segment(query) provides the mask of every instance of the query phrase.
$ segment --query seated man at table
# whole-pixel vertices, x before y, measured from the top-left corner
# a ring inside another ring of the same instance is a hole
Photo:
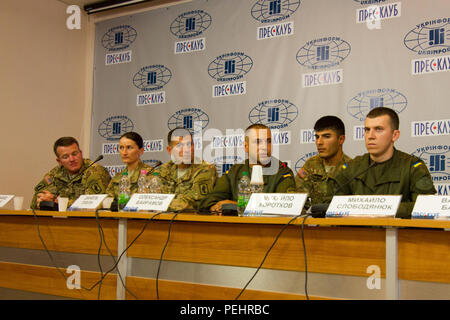
[[[345,139],[345,126],[340,118],[333,116],[325,116],[316,121],[314,126],[315,134],[315,142],[318,153],[315,157],[309,158],[298,172],[295,178],[297,192],[302,193],[309,193],[309,198],[305,205],[305,209],[312,205],[331,201],[334,191],[334,185],[333,181],[336,175],[342,170],[342,166],[352,159],[343,153],[343,146]]]
[[[248,173],[251,178],[252,168],[255,164],[263,166],[264,193],[282,193],[295,192],[295,183],[292,170],[285,164],[271,155],[272,150],[271,132],[269,128],[262,124],[254,124],[245,129],[245,136],[244,147],[245,151],[248,156],[244,164],[235,164],[223,175],[218,179],[213,190],[200,204],[200,210],[204,211],[209,210],[214,213],[221,213],[223,204],[232,203],[237,205],[238,191],[238,185],[244,171]]]
[[[81,195],[86,194],[104,194],[111,178],[107,170],[103,167],[96,163],[91,166],[92,161],[88,159],[84,159],[78,143],[76,139],[72,137],[62,137],[55,142],[53,148],[58,165],[47,173],[34,189],[35,191],[31,204],[31,208],[40,208],[41,201],[57,202],[58,195],[62,197],[69,197],[68,207]]]
[[[172,159],[154,171],[159,173],[162,186],[162,193],[166,193],[175,194],[175,197],[170,204],[168,210],[173,211],[194,210],[198,210],[199,203],[206,195],[212,191],[217,175],[217,171],[215,166],[204,161],[197,161],[194,157],[194,145],[191,133],[187,129],[181,128],[175,128],[169,132],[167,151]]]
[[[336,195],[402,195],[401,203],[395,217],[404,218],[410,218],[414,203],[419,194],[436,194],[431,176],[424,162],[419,158],[397,150],[393,145],[400,137],[399,124],[399,117],[394,110],[382,106],[371,110],[366,117],[364,127],[367,153],[352,160],[341,172],[336,178]]]

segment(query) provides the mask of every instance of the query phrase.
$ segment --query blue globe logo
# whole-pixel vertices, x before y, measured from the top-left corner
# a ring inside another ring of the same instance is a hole
[[[252,124],[256,123],[260,123],[266,125],[272,129],[280,129],[286,127],[296,119],[298,115],[298,108],[292,103],[285,99],[274,99],[261,102],[250,111],[249,116],[249,120]]]
[[[133,27],[129,26],[119,26],[109,29],[103,36],[101,40],[103,47],[111,51],[115,51],[124,49],[129,47],[135,40],[137,36],[137,31]]]
[[[393,89],[387,89],[386,88],[382,89],[370,90],[360,93],[351,99],[347,105],[347,110],[350,115],[357,119],[361,121],[365,120],[366,116],[373,108],[380,107],[385,107],[390,108],[394,110],[398,113],[400,113],[406,108],[407,104],[407,98],[401,93]]]
[[[431,175],[434,182],[448,183],[450,179],[450,174],[447,172],[450,167],[450,158],[449,154],[450,149],[448,145],[431,145],[418,148],[418,149],[411,154],[414,156],[416,156],[423,160],[429,170]]]
[[[188,129],[191,133],[195,132],[195,129],[201,126],[201,129],[205,129],[209,123],[209,116],[204,112],[200,109],[196,108],[187,108],[178,111],[169,118],[168,122],[168,126],[169,130],[177,128],[183,128]]]
[[[158,90],[165,86],[170,80],[172,76],[171,71],[163,65],[153,65],[151,66],[147,66],[142,68],[134,75],[133,80],[133,84],[139,89],[143,91],[151,91]]]
[[[228,53],[220,56],[216,58],[209,64],[208,69],[208,73],[210,76],[218,81],[232,81],[241,79],[246,74],[250,71],[253,65],[253,60],[248,56],[243,53]]]
[[[351,48],[349,43],[337,37],[325,37],[307,42],[303,47],[301,47],[297,53],[296,58],[299,64],[311,69],[323,69],[339,65],[350,54]]]
[[[282,21],[288,18],[299,8],[301,0],[259,0],[251,7],[251,13],[252,17],[262,23]]]
[[[404,39],[404,43],[407,48],[419,54],[429,54],[444,53],[450,51],[450,45],[447,44],[450,42],[450,19],[437,19],[438,23],[422,23],[407,33]]]
[[[197,36],[203,33],[211,25],[212,19],[209,14],[202,10],[196,10],[181,14],[171,23],[170,28],[171,33],[181,39],[184,38],[189,38]]]
[[[113,141],[119,140],[121,135],[127,132],[133,131],[134,125],[132,121],[128,117],[124,116],[114,116],[106,119],[99,125],[98,130],[99,135],[108,140]]]

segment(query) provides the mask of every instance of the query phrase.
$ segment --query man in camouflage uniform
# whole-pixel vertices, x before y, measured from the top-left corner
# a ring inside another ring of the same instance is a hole
[[[106,188],[111,178],[107,170],[100,165],[96,164],[89,167],[93,162],[88,159],[84,159],[77,140],[72,137],[62,137],[55,142],[53,149],[59,165],[48,172],[35,188],[35,192],[31,204],[31,208],[39,208],[39,204],[43,201],[52,201],[57,202],[57,196],[65,197],[69,198],[68,207],[81,195],[86,194],[100,194],[105,193]]]
[[[315,141],[318,153],[319,154],[307,160],[304,165],[298,172],[295,178],[298,193],[309,193],[308,201],[305,204],[305,209],[316,204],[330,202],[334,192],[334,180],[336,176],[351,158],[343,153],[343,146],[345,139],[345,128],[344,124],[338,117],[332,116],[325,116],[316,121],[314,128],[315,132]]]
[[[353,159],[336,177],[336,194],[341,195],[353,194],[358,195],[402,195],[401,203],[396,214],[396,218],[410,218],[414,203],[419,194],[436,194],[431,176],[424,162],[419,158],[395,149],[394,144],[400,136],[398,115],[394,110],[380,106],[371,110],[365,118],[365,143],[368,153]]]
[[[238,185],[244,171],[251,177],[253,165],[260,164],[263,168],[264,193],[284,193],[295,192],[295,183],[292,170],[284,163],[271,156],[271,131],[267,126],[260,124],[255,124],[248,127],[245,132],[245,140],[244,147],[248,157],[244,164],[235,164],[223,175],[218,180],[212,192],[201,202],[200,207],[202,211],[208,210],[214,213],[221,213],[222,209],[222,205],[228,203],[237,204],[238,194]]]
[[[205,162],[195,163],[194,158],[194,145],[191,134],[188,130],[181,128],[175,128],[168,133],[168,144],[167,151],[172,159],[154,171],[159,173],[163,193],[175,194],[175,197],[169,206],[168,210],[174,211],[193,210],[198,210],[199,203],[206,195],[212,191],[217,175],[217,171],[215,166]]]

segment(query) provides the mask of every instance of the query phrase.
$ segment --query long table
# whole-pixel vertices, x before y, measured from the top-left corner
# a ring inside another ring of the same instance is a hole
[[[305,299],[307,292],[310,299],[450,299],[450,221],[412,220],[388,218],[298,218],[291,221],[292,217],[249,217],[211,216],[198,214],[99,212],[97,218],[95,212],[61,212],[0,210],[0,299],[187,299],[261,299]],[[266,258],[262,266],[245,291],[241,292],[255,272],[282,229],[282,233]],[[68,268],[79,268],[80,289],[73,288],[75,273]],[[302,222],[304,233],[307,272],[305,272],[305,254],[302,243]],[[101,234],[104,240],[100,246]]]

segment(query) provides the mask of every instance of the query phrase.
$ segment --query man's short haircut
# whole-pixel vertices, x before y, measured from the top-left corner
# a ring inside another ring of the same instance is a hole
[[[248,136],[248,132],[252,129],[265,129],[270,132],[270,128],[263,124],[259,123],[254,123],[256,124],[253,124],[249,126],[245,129],[245,134],[246,138]]]
[[[188,129],[180,127],[177,127],[169,131],[167,138],[168,144],[169,146],[172,142],[172,138],[173,136],[178,137],[184,137],[188,135],[191,137],[191,141],[192,139],[192,134]]]
[[[122,135],[119,140],[123,138],[126,138],[134,141],[137,145],[139,149],[143,148],[143,139],[138,133],[134,132],[127,132],[123,134]]]
[[[79,144],[77,140],[75,138],[71,137],[62,137],[55,141],[53,148],[54,152],[57,157],[59,157],[57,150],[58,147],[65,147],[70,146],[75,143],[79,150]]]
[[[391,128],[394,130],[398,130],[399,128],[399,119],[398,115],[396,111],[390,108],[382,107],[378,107],[373,109],[367,114],[367,118],[376,118],[385,115],[389,116],[391,124]]]
[[[345,135],[345,126],[341,119],[335,116],[328,115],[330,116],[327,116],[322,117],[318,120],[317,120],[314,126],[314,131],[319,132],[327,129],[332,130],[336,133],[338,137],[342,135]]]

